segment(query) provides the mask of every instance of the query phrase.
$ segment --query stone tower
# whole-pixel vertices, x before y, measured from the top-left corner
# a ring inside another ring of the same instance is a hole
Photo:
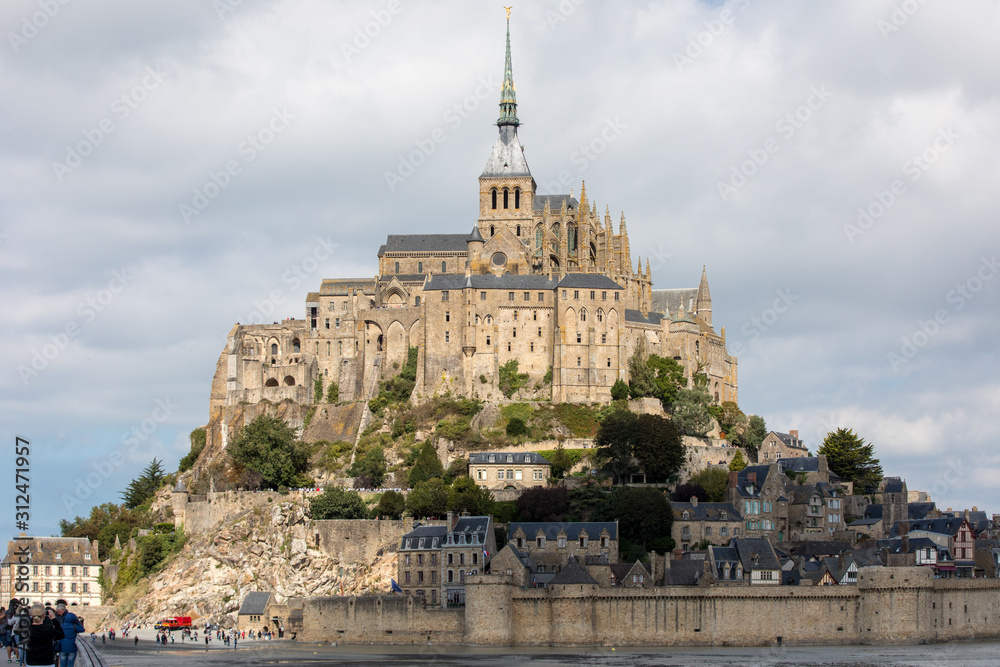
[[[697,316],[705,322],[710,328],[712,325],[712,305],[706,269],[703,264],[703,270],[696,297],[696,306]]]

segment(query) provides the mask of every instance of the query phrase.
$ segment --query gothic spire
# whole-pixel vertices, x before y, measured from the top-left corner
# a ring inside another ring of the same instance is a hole
[[[513,79],[511,61],[510,35],[509,26],[509,11],[508,9],[507,25],[505,67],[504,76],[502,87],[500,105],[500,116],[497,122],[498,127],[511,126],[517,127],[519,123],[516,113],[516,106],[515,87]]]

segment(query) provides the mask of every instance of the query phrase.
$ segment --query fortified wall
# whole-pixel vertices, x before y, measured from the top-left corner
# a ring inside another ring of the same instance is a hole
[[[417,599],[400,595],[353,598],[309,598],[296,602],[302,605],[302,618],[294,618],[294,628],[305,640],[395,644],[425,643],[495,645],[534,645],[761,646],[781,644],[862,644],[935,642],[964,639],[995,639],[1000,637],[1000,579],[935,580],[927,568],[861,568],[858,586],[806,587],[664,587],[641,589],[602,588],[592,585],[558,585],[543,589],[519,589],[496,575],[478,575],[467,578],[465,610],[432,608]]]

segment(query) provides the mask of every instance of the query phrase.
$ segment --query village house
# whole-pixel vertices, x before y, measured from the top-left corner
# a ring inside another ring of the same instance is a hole
[[[449,511],[445,525],[417,525],[401,538],[397,565],[398,575],[397,583],[404,593],[425,598],[430,605],[445,603],[449,606],[465,606],[465,580],[467,575],[481,573],[497,551],[491,516],[458,516]]]
[[[7,553],[0,564],[0,596],[4,601],[17,597],[28,603],[40,602],[53,604],[56,599],[64,599],[72,606],[93,606],[102,604],[101,567],[97,540],[91,541],[83,537],[28,537],[22,532],[17,540],[8,541]],[[30,573],[25,583],[30,587],[25,591],[15,591],[19,561],[22,554],[28,554],[30,559]]]
[[[777,460],[809,456],[808,450],[799,438],[798,430],[791,430],[787,433],[772,431],[767,434],[758,449],[758,461],[762,463],[769,463]]]
[[[617,522],[512,522],[509,527],[508,542],[491,564],[490,572],[509,575],[514,585],[525,587],[546,586],[572,561],[588,572],[591,567],[607,567],[619,562],[618,541],[618,527]],[[600,579],[608,578],[610,583],[610,573],[605,577],[595,572]]]
[[[468,474],[478,486],[492,490],[512,489],[546,486],[550,476],[551,464],[537,452],[510,453],[484,452],[474,452],[469,454]]]
[[[710,569],[718,584],[761,585],[774,586],[782,584],[781,565],[770,542],[763,538],[740,538],[732,540],[729,547],[709,546]]]
[[[897,537],[907,536],[910,540],[921,537],[927,537],[940,546],[946,548],[954,559],[955,576],[962,578],[970,578],[974,576],[975,566],[975,532],[970,523],[967,512],[963,517],[946,517],[916,521],[900,521],[895,523],[890,536]],[[942,566],[938,565],[937,570],[943,570]]]
[[[731,503],[708,503],[700,502],[697,497],[692,497],[690,502],[671,502],[674,519],[672,527],[672,537],[677,547],[685,551],[705,542],[725,547],[731,538],[740,536],[743,518]]]
[[[788,489],[789,500],[788,517],[791,540],[828,539],[833,533],[843,529],[843,502],[841,496],[834,487],[824,482],[810,485],[792,486]]]
[[[738,472],[731,470],[726,499],[741,513],[743,520],[742,537],[764,537],[774,542],[784,541],[788,535],[788,499],[785,489],[790,480],[780,472],[776,461],[766,465],[749,466]]]

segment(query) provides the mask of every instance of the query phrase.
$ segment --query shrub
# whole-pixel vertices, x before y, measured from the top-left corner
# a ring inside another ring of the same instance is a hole
[[[180,461],[178,471],[183,472],[193,467],[205,446],[207,436],[205,427],[199,427],[191,432],[189,437],[191,445],[190,451]]]
[[[519,417],[514,417],[507,422],[506,429],[507,436],[516,437],[528,434],[528,429],[523,419]]]
[[[612,399],[616,401],[627,399],[629,394],[629,386],[620,378],[612,385],[611,394]]]
[[[499,372],[499,387],[504,396],[509,398],[520,389],[528,382],[529,377],[527,373],[519,373],[519,363],[517,359],[512,359],[500,367]]]
[[[325,488],[322,495],[310,499],[310,510],[311,518],[315,520],[334,519],[368,519],[369,515],[366,505],[359,494],[339,487],[330,486]]]

